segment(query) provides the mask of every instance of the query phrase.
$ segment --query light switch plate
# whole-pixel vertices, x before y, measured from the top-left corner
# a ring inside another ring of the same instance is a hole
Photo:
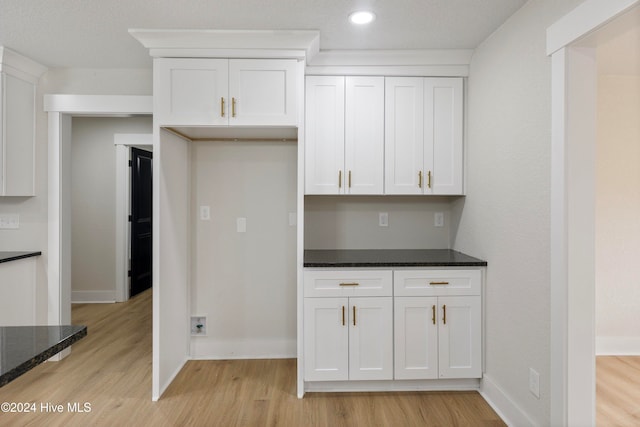
[[[295,212],[289,212],[288,216],[288,220],[289,226],[296,226],[297,224],[297,213]]]
[[[209,220],[211,219],[210,212],[210,206],[200,206],[200,219],[203,220]]]
[[[18,214],[0,214],[0,229],[19,229],[20,219]]]
[[[380,212],[379,215],[379,226],[382,227],[388,227],[388,213],[386,212]]]
[[[443,212],[435,212],[434,215],[434,226],[437,227],[443,227],[444,225],[444,216]]]
[[[246,218],[242,217],[238,217],[240,218],[237,218],[237,232],[240,233],[245,233],[246,231]]]

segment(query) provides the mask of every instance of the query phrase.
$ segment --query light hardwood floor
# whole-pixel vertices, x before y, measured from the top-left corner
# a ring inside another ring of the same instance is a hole
[[[38,413],[20,414],[0,413],[0,426],[294,426],[501,426],[505,425],[477,392],[348,393],[332,394],[309,393],[300,401],[295,395],[295,360],[190,361],[158,402],[151,402],[151,292],[147,291],[126,303],[99,305],[78,304],[72,308],[73,323],[88,325],[88,336],[73,346],[72,355],[61,361],[45,363],[0,389],[0,402],[36,402]],[[91,404],[91,412],[72,413],[67,410],[67,405],[74,402]],[[47,403],[64,405],[64,413],[44,413],[40,406]]]
[[[596,411],[597,423],[598,427],[609,426],[640,426],[640,357],[598,356],[596,360]]]

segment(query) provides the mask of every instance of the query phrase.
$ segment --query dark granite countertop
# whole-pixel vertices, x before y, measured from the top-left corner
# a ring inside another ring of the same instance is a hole
[[[20,259],[32,257],[42,255],[41,251],[0,251],[0,263],[8,262]]]
[[[434,249],[414,250],[394,249],[388,250],[383,249],[379,250],[304,250],[304,267],[420,267],[487,266],[487,262],[467,255],[457,251],[446,249]]]
[[[0,388],[61,351],[87,335],[87,327],[79,325],[63,325],[61,326],[14,326],[0,327]]]

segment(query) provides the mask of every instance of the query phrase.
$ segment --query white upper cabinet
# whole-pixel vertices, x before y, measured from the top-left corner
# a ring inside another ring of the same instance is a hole
[[[305,194],[383,194],[384,156],[384,77],[307,76],[306,81],[306,171]]]
[[[344,132],[345,84],[344,77],[324,76],[306,76],[305,123],[305,194],[340,194],[342,190],[344,161]]]
[[[191,126],[297,126],[296,78],[297,64],[295,60],[243,59],[221,59],[161,58],[155,60],[154,113],[160,125]]]
[[[35,132],[36,126],[35,101],[37,81],[46,68],[4,47],[0,47],[0,196],[35,196]]]
[[[385,194],[414,194],[459,195],[463,194],[463,82],[461,78],[435,78],[387,77],[385,83]]]
[[[345,194],[383,194],[384,170],[384,77],[346,77],[345,122],[345,164],[346,184],[344,188]]]

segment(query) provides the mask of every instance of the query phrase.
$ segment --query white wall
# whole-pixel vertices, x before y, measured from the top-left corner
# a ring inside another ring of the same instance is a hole
[[[192,240],[193,244],[191,302],[192,315],[207,315],[207,336],[194,337],[191,341],[191,355],[196,358],[241,358],[296,357],[296,227],[289,225],[289,213],[296,213],[297,145],[291,142],[245,142],[192,142]],[[199,206],[211,206],[211,220],[199,220]],[[237,233],[235,221],[240,217],[246,218],[246,233]]]
[[[638,264],[640,255],[640,76],[605,75],[598,78],[598,115],[596,185],[596,266],[596,354],[640,354],[640,271]]]
[[[470,69],[468,100],[467,198],[454,205],[453,215],[459,217],[459,226],[456,232],[454,248],[488,261],[486,280],[486,324],[485,351],[486,373],[481,387],[485,395],[498,405],[504,416],[514,425],[548,425],[550,417],[549,381],[550,377],[550,310],[550,164],[551,116],[550,59],[545,55],[546,28],[583,1],[579,0],[552,1],[531,0],[477,48]],[[540,400],[529,393],[528,380],[530,366],[540,373]]]
[[[401,197],[381,196],[306,196],[305,201],[305,249],[436,249],[449,248],[451,244],[451,201],[456,198],[415,196]],[[445,221],[444,227],[434,227],[434,216],[435,212],[443,212]],[[388,227],[379,227],[379,212],[388,212]]]
[[[116,150],[113,137],[117,133],[131,133],[150,134],[152,130],[152,117],[114,118],[99,118],[77,117],[72,119],[72,147],[71,151],[72,255],[72,302],[91,301],[115,301],[116,279],[116,255],[115,251],[116,225],[115,195],[116,187]]]

